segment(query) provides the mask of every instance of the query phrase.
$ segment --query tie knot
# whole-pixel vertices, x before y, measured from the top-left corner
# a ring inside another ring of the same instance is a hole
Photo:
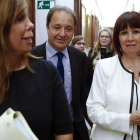
[[[62,52],[57,52],[56,55],[57,55],[59,60],[62,60],[63,54]]]

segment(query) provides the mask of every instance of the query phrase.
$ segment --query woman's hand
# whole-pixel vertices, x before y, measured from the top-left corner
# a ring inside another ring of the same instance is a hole
[[[130,125],[136,125],[140,126],[140,110],[137,110],[137,111],[131,114],[130,117]]]

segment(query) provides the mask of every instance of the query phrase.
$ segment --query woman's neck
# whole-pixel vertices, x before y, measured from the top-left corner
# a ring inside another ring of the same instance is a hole
[[[124,54],[121,59],[123,64],[124,65],[126,69],[130,70],[134,73],[134,77],[137,82],[139,83],[139,79],[140,75],[139,77],[140,71],[140,56],[136,55],[138,56],[129,56]]]
[[[17,71],[25,68],[25,66],[22,62],[22,56],[15,56],[11,58],[11,63],[12,71]]]
[[[140,61],[140,56],[136,55],[128,56],[130,55],[123,54],[122,58],[121,58],[123,63],[128,64],[133,64],[131,65],[135,64],[138,64]]]

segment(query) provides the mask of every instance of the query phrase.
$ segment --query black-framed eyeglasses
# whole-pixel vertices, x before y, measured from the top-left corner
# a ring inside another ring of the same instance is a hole
[[[111,36],[102,35],[99,37],[103,39],[104,38],[109,39],[110,37]]]
[[[79,45],[83,45],[84,47],[85,43],[86,42],[78,42],[75,44]]]

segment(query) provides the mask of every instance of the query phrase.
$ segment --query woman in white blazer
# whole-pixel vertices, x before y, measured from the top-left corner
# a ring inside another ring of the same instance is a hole
[[[140,80],[139,82],[140,77],[139,72],[140,74],[140,13],[134,12],[126,12],[119,16],[115,24],[113,35],[113,39],[114,45],[117,55],[111,58],[99,60],[95,68],[95,70],[92,84],[91,89],[89,96],[87,100],[87,108],[89,117],[92,122],[96,124],[96,126],[92,134],[92,139],[95,140],[139,140],[140,112]]]

